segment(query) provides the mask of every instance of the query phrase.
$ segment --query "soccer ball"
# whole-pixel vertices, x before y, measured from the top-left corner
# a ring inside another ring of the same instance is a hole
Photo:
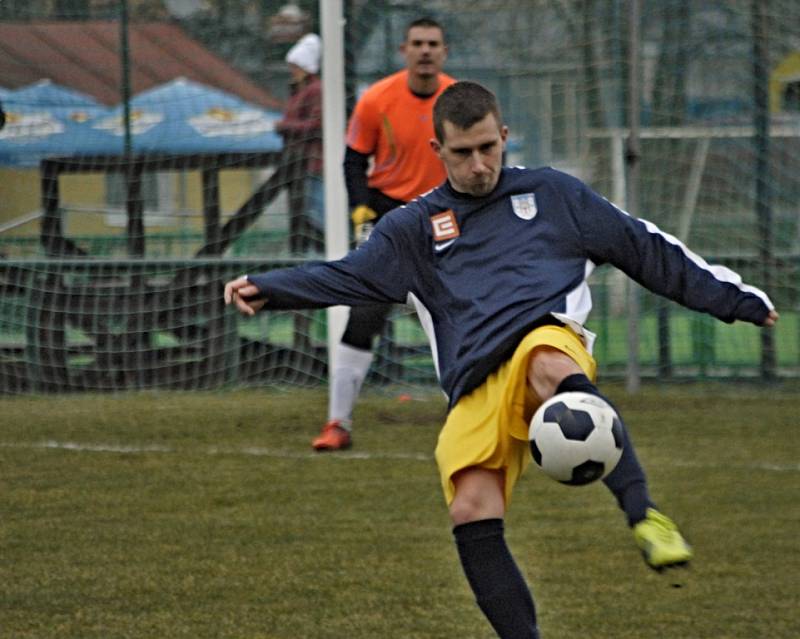
[[[623,446],[623,427],[615,410],[605,401],[597,396],[581,392],[558,393],[540,406],[532,418],[529,431],[530,445],[533,459],[549,477],[568,485],[584,485],[602,478],[612,471],[621,457]]]

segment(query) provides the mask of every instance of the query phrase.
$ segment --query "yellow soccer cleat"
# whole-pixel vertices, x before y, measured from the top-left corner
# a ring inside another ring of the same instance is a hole
[[[647,565],[657,571],[667,568],[686,565],[693,556],[693,551],[678,529],[676,524],[669,518],[653,508],[648,508],[645,519],[638,523],[633,528],[634,537]]]

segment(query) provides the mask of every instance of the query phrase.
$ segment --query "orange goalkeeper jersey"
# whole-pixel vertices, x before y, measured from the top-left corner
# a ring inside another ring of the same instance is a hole
[[[439,75],[439,87],[435,94],[428,97],[419,97],[412,93],[408,86],[408,70],[402,70],[380,80],[368,88],[358,101],[349,123],[347,134],[347,146],[360,153],[373,156],[374,163],[368,177],[368,186],[379,190],[389,197],[406,202],[440,184],[446,177],[445,170],[439,158],[431,148],[429,142],[434,136],[432,117],[433,107],[437,97],[456,80],[444,74]]]

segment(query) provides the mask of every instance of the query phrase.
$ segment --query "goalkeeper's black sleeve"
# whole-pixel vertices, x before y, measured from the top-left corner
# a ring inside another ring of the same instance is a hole
[[[345,181],[348,197],[348,203],[351,210],[359,205],[368,204],[369,198],[367,175],[369,160],[369,155],[358,152],[348,146],[346,149],[345,157],[343,165]]]

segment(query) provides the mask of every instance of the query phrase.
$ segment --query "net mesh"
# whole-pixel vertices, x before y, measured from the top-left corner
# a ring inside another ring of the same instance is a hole
[[[319,385],[327,380],[327,325],[324,311],[272,313],[245,320],[221,305],[222,282],[241,273],[280,267],[319,257],[323,249],[319,130],[293,140],[307,153],[299,155],[276,129],[293,90],[285,54],[305,31],[319,32],[318,2],[152,0],[123,2],[35,1],[0,3],[0,98],[7,118],[0,132],[0,393],[17,393],[154,388],[210,388],[244,384]],[[713,262],[724,263],[770,293],[783,318],[767,342],[755,326],[722,324],[643,294],[639,317],[638,357],[644,376],[794,376],[800,369],[800,324],[797,319],[800,260],[800,6],[795,0],[729,1],[642,1],[639,210],[631,212],[649,219]],[[630,2],[507,0],[404,2],[346,1],[346,93],[348,109],[365,86],[403,66],[397,49],[409,20],[428,14],[444,24],[449,42],[448,74],[484,83],[498,95],[511,133],[507,153],[509,164],[552,165],[580,177],[614,202],[625,206],[631,48],[628,38]],[[398,306],[375,346],[377,355],[366,384],[433,387],[435,378],[429,350],[414,314]],[[622,375],[629,359],[625,278],[602,268],[594,276],[595,309],[588,327],[599,334],[596,350],[602,375]]]

